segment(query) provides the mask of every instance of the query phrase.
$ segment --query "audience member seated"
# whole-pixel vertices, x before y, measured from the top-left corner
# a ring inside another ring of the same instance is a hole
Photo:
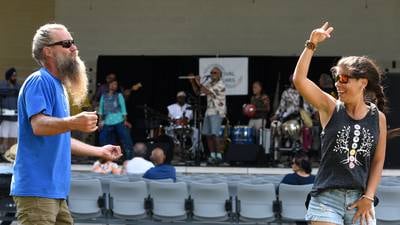
[[[158,147],[153,150],[151,155],[150,157],[151,161],[156,165],[152,168],[147,171],[143,176],[143,178],[150,179],[156,179],[154,180],[161,179],[172,179],[175,183],[176,179],[176,172],[175,168],[171,165],[165,163],[166,159],[166,156],[163,149],[162,149]]]
[[[96,161],[93,166],[92,171],[96,173],[109,174],[121,174],[121,170],[118,165],[117,163],[110,161],[106,161],[102,159],[100,159]]]
[[[314,183],[315,176],[310,174],[312,170],[311,165],[311,163],[309,158],[304,152],[300,151],[294,155],[292,163],[292,170],[295,172],[290,174],[285,175],[285,176],[281,182],[282,183],[293,185],[301,185],[310,184]],[[296,225],[307,225],[307,222],[300,221],[296,221]]]
[[[154,167],[153,163],[145,159],[144,159],[147,153],[147,148],[145,144],[143,143],[136,143],[133,148],[135,157],[131,160],[125,161],[124,166],[124,173],[131,174],[143,174],[150,169]]]
[[[310,174],[312,170],[311,166],[311,163],[309,157],[303,152],[299,151],[294,155],[292,163],[292,169],[295,173],[288,174],[285,176],[281,182],[282,183],[294,185],[301,185],[310,184],[314,183],[315,176]]]

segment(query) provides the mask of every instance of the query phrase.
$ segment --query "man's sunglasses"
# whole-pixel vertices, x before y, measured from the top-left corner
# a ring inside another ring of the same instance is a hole
[[[349,75],[343,74],[336,74],[338,75],[333,75],[333,78],[335,82],[337,82],[344,83],[344,84],[349,82],[349,79],[354,78],[356,77],[354,77]]]
[[[65,40],[61,41],[49,44],[46,46],[54,46],[59,45],[63,47],[64,48],[69,48],[74,44],[75,44],[74,40]]]

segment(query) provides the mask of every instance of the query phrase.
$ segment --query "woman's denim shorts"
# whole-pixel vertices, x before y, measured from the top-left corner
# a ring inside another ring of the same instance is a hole
[[[336,189],[330,189],[320,193],[316,196],[311,198],[307,213],[305,219],[308,221],[312,221],[327,222],[342,225],[353,225],[352,220],[357,210],[357,209],[348,210],[347,207],[351,205],[362,196],[363,192],[360,190]],[[373,203],[372,202],[373,216],[374,218],[368,221],[368,225],[376,225],[376,221]],[[360,224],[359,218],[354,225]],[[367,224],[365,220],[363,224]]]

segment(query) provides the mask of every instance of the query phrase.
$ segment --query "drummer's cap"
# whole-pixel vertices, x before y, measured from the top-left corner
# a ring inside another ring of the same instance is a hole
[[[177,93],[177,97],[182,97],[180,96],[185,97],[186,97],[186,93],[183,91],[181,91]]]

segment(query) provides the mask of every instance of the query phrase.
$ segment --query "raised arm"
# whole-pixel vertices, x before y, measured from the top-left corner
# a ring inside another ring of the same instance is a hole
[[[313,82],[307,77],[308,72],[310,63],[315,50],[318,44],[329,38],[333,28],[326,22],[323,26],[319,28],[312,31],[310,38],[307,42],[306,46],[301,55],[298,61],[295,69],[293,78],[293,82],[296,88],[306,101],[311,104],[318,109],[320,115],[322,126],[324,127],[328,121],[333,110],[335,106],[336,101],[333,97],[328,94],[324,92]]]
[[[196,94],[196,95],[200,95],[202,93],[209,95],[214,94],[209,90],[205,87],[205,86],[201,84],[200,80],[200,76],[195,76],[195,78],[194,79],[190,79],[191,84],[193,89]],[[189,74],[192,75],[194,74]]]

